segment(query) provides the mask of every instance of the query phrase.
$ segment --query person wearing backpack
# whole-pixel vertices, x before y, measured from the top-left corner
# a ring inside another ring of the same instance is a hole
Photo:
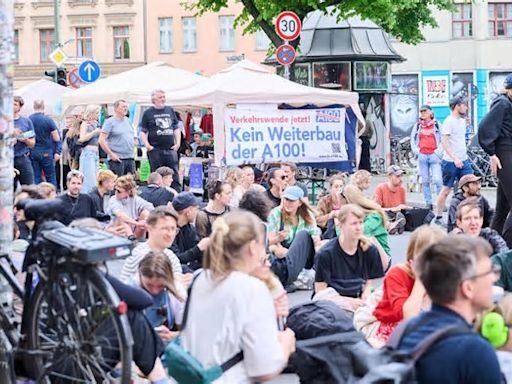
[[[422,181],[424,199],[427,207],[431,210],[433,209],[433,203],[432,192],[430,186],[432,181],[436,187],[436,193],[438,196],[442,188],[442,180],[441,159],[442,155],[441,134],[440,128],[438,122],[434,119],[434,115],[429,105],[423,105],[420,109],[420,114],[419,121],[413,127],[410,138],[411,148],[412,152],[418,156],[419,171]]]
[[[447,237],[428,247],[420,255],[415,263],[416,272],[432,302],[431,309],[410,320],[398,345],[398,351],[405,353],[409,353],[424,340],[438,331],[456,325],[460,327],[458,332],[445,335],[427,350],[415,363],[417,383],[492,384],[502,382],[499,363],[495,351],[490,343],[472,329],[472,324],[479,313],[493,305],[493,285],[499,277],[499,268],[493,266],[489,257],[492,251],[490,245],[483,239],[461,235]]]
[[[266,258],[264,235],[264,227],[259,219],[251,212],[239,211],[229,213],[216,219],[212,226],[211,242],[204,255],[204,271],[199,274],[192,283],[184,316],[184,326],[180,337],[185,350],[207,368],[221,365],[234,359],[235,363],[225,370],[215,383],[235,383],[239,384],[270,380],[281,372],[295,348],[295,336],[292,330],[277,331],[276,314],[271,293],[264,283],[250,274],[257,269]],[[168,372],[173,375],[172,366]]]

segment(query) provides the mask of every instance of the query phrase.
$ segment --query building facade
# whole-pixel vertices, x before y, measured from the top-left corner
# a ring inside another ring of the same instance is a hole
[[[512,0],[489,1],[482,2],[455,2],[456,12],[434,11],[433,15],[439,24],[439,28],[429,28],[424,30],[426,41],[415,46],[406,45],[394,40],[393,46],[407,61],[393,64],[390,103],[391,136],[403,136],[409,133],[412,126],[417,119],[419,105],[426,104],[432,105],[436,118],[442,121],[449,113],[448,100],[454,96],[461,95],[468,98],[470,105],[468,119],[469,129],[473,134],[479,122],[488,110],[490,101],[499,93],[506,75],[512,72]]]
[[[65,63],[65,67],[70,70],[85,60],[92,59],[99,63],[103,76],[123,71],[142,64],[146,61],[144,40],[145,34],[144,10],[145,0],[60,0],[59,5],[59,39],[64,51],[69,58]],[[56,47],[54,9],[54,0],[15,0],[15,77],[14,86],[17,88],[44,77],[44,71],[54,69],[55,65],[51,62],[48,56]]]

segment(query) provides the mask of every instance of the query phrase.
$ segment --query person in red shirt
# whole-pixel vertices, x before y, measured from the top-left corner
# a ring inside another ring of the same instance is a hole
[[[415,230],[412,234],[408,246],[406,256],[406,262],[393,266],[384,277],[383,288],[383,296],[373,312],[373,314],[380,324],[374,337],[377,344],[382,344],[386,342],[399,322],[402,320],[415,316],[423,309],[431,303],[420,280],[416,278],[413,265],[415,259],[426,247],[437,242],[441,239],[447,236],[446,232],[437,227],[431,227],[427,225],[423,225]]]
[[[400,167],[393,165],[388,168],[388,181],[378,184],[374,193],[374,199],[387,213],[389,220],[388,232],[391,234],[402,233],[405,226],[405,216],[400,212],[402,210],[411,208],[406,205],[406,191],[402,184],[402,177],[404,172]]]
[[[414,154],[418,155],[419,171],[422,181],[423,192],[425,203],[431,211],[433,207],[433,200],[431,188],[431,182],[436,186],[436,193],[438,196],[442,188],[442,178],[441,161],[443,149],[441,143],[441,133],[439,125],[435,119],[430,106],[425,105],[420,108],[420,117],[419,121],[413,128],[411,134],[411,148]]]

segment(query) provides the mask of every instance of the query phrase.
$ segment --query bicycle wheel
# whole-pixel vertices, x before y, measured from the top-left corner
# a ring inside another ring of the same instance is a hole
[[[133,339],[127,317],[119,309],[120,300],[102,273],[94,268],[75,265],[69,266],[56,272],[56,279],[48,283],[42,282],[38,285],[30,301],[29,312],[25,330],[29,353],[27,357],[31,373],[38,382],[65,383],[110,383],[109,373],[115,368],[120,374],[119,378],[121,383],[130,383]]]

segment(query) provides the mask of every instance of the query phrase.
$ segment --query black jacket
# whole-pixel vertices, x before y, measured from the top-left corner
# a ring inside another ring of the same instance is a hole
[[[492,103],[489,112],[484,116],[479,125],[478,132],[478,139],[481,147],[491,156],[495,154],[498,148],[512,150],[512,101],[505,95],[499,95]]]
[[[198,237],[195,227],[191,224],[186,224],[184,227],[180,227],[171,249],[177,256],[182,264],[186,265],[193,270],[201,268],[202,264],[202,251],[197,247]]]
[[[160,187],[156,185],[149,185],[141,188],[139,195],[145,200],[153,204],[154,207],[161,206],[166,206],[170,201],[171,203],[175,195],[169,191],[164,187]]]
[[[64,214],[60,221],[65,225],[69,225],[73,220],[83,218],[96,218],[96,210],[95,205],[92,199],[89,195],[81,193],[78,198],[74,198],[70,196],[66,193],[65,193],[58,196],[57,198],[63,201],[65,206],[63,210]]]
[[[459,205],[465,198],[462,191],[460,190],[455,194],[454,194],[451,200],[448,212],[447,231],[450,232],[456,227],[456,210]],[[481,212],[483,213],[483,223],[482,228],[489,227],[493,216],[494,212],[491,208],[488,201],[484,196],[480,196],[479,200]]]

